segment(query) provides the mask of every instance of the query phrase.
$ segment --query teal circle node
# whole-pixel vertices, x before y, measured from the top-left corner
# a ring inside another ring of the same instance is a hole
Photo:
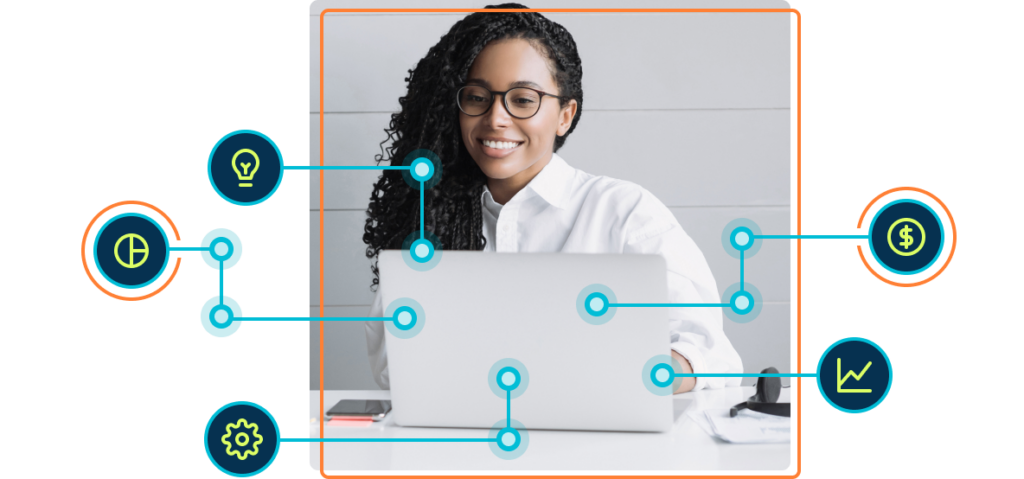
[[[876,407],[886,398],[891,387],[893,375],[891,363],[886,353],[876,344],[864,338],[852,337],[838,341],[830,346],[821,357],[817,369],[817,380],[820,392],[829,404],[841,411],[849,413],[863,413]]]
[[[529,432],[521,422],[510,418],[503,418],[495,423],[490,429],[487,436],[492,440],[489,443],[490,450],[498,457],[507,460],[512,460],[522,456],[528,448],[529,442]]]
[[[584,303],[587,313],[593,316],[600,316],[606,313],[609,308],[609,302],[607,296],[600,292],[594,292],[587,296]]]
[[[407,185],[416,190],[433,188],[440,180],[443,172],[443,166],[438,155],[432,151],[427,149],[417,149],[410,152],[403,158],[402,165],[409,168],[401,170],[402,176]],[[427,167],[426,171],[423,167]]]
[[[416,230],[407,236],[403,241],[401,249],[403,260],[413,270],[422,272],[431,270],[440,262],[442,255],[443,248],[439,238],[429,231],[423,231],[421,236],[421,230]]]
[[[585,322],[594,325],[601,325],[607,323],[615,316],[616,308],[610,305],[617,303],[617,299],[613,291],[608,287],[602,284],[595,283],[587,286],[577,295],[576,306],[578,314]]]
[[[654,385],[658,387],[668,387],[673,381],[673,371],[671,365],[664,363],[660,363],[651,369],[651,379]]]
[[[395,311],[393,316],[393,323],[396,328],[403,331],[408,331],[415,327],[417,323],[417,317],[416,312],[411,306],[400,306]]]
[[[504,358],[494,363],[488,371],[488,384],[490,388],[495,395],[503,400],[507,398],[515,399],[521,396],[525,393],[529,385],[530,380],[529,371],[523,363],[513,358]],[[510,373],[513,377],[510,383],[505,380]]]
[[[650,369],[650,380],[657,388],[663,388],[673,383],[672,370],[673,372],[672,366],[665,362],[661,362]]]
[[[743,251],[749,250],[754,245],[754,234],[751,229],[745,226],[741,226],[734,229],[730,236],[730,243],[736,250]]]
[[[656,355],[648,360],[643,366],[641,373],[641,379],[646,389],[650,392],[656,395],[663,396],[671,395],[681,385],[683,378],[674,376],[674,372],[683,370],[679,362],[669,355]]]
[[[215,269],[229,269],[239,261],[242,253],[242,244],[239,237],[233,232],[224,228],[220,228],[209,232],[199,244],[206,249],[201,251],[201,255],[204,261],[210,266]]]
[[[516,429],[509,427],[505,427],[499,431],[497,437],[498,440],[497,445],[504,451],[514,451],[521,444],[521,435]]]
[[[412,162],[410,170],[413,179],[423,182],[430,180],[434,172],[434,165],[430,159],[423,157],[419,157]]]
[[[240,307],[233,299],[225,296],[222,301],[221,296],[215,296],[206,302],[201,311],[201,323],[206,331],[217,337],[225,337],[230,335],[237,331],[241,323],[237,318],[242,318],[242,313]]]
[[[413,260],[419,263],[427,263],[432,259],[434,252],[434,247],[430,240],[423,239],[415,240],[410,247],[410,254]]]
[[[723,247],[728,254],[734,258],[739,259],[741,254],[746,259],[753,257],[760,249],[764,240],[757,237],[763,234],[758,225],[754,222],[745,218],[739,218],[729,222],[722,231],[721,240]]]
[[[761,294],[757,288],[751,284],[744,282],[742,292],[739,283],[735,283],[726,288],[722,296],[722,302],[728,305],[723,307],[723,311],[727,318],[737,323],[747,323],[752,321],[757,318],[762,310],[763,302]]]
[[[508,391],[515,390],[519,385],[521,381],[521,377],[517,369],[511,366],[507,366],[499,370],[497,375],[499,388]]]
[[[756,304],[752,294],[747,291],[736,291],[730,298],[730,307],[734,313],[741,315],[745,315],[751,312]]]
[[[400,298],[391,302],[385,310],[384,317],[392,319],[389,321],[385,321],[385,328],[391,335],[401,339],[409,339],[417,335],[423,328],[426,321],[426,317],[422,306],[416,301],[410,298]]]

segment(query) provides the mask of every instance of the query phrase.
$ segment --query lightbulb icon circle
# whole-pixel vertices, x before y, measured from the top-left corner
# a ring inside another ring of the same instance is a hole
[[[259,204],[275,193],[283,177],[284,167],[282,155],[274,142],[268,137],[259,132],[251,130],[239,130],[228,134],[217,142],[210,154],[208,165],[208,175],[214,190],[223,198],[233,204],[245,206]]]

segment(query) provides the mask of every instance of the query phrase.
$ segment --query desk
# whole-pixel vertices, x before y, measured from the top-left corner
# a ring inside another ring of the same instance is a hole
[[[753,387],[734,387],[714,390],[703,390],[674,396],[674,428],[668,433],[638,433],[534,430],[529,432],[530,440],[526,453],[515,460],[503,460],[494,455],[486,443],[325,443],[325,471],[380,470],[478,471],[493,470],[586,470],[645,471],[702,470],[785,470],[790,464],[791,444],[730,444],[708,435],[684,413],[690,408],[701,409],[730,406],[745,400],[753,394]],[[394,425],[390,416],[368,427],[358,428],[324,426],[324,437],[376,437],[465,438],[486,437],[487,429],[403,427]],[[341,399],[390,399],[390,391],[324,391],[324,409],[328,409]],[[310,391],[311,418],[319,414],[319,391]],[[311,443],[310,460],[313,467],[319,469],[319,443]],[[319,437],[319,422],[310,424],[308,437]],[[783,389],[780,401],[789,401],[790,389]],[[796,425],[791,441],[795,441]]]

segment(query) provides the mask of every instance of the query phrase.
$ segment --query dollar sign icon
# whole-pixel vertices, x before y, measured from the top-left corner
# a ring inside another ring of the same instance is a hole
[[[904,249],[909,249],[909,246],[913,244],[914,240],[909,234],[912,230],[909,225],[905,225],[899,232],[900,237],[904,239],[904,241],[900,242],[899,245],[904,247]]]
[[[925,231],[919,222],[911,218],[901,218],[892,223],[888,231],[888,243],[891,249],[896,253],[902,256],[913,256],[921,250],[925,243]],[[917,226],[917,229],[920,233],[920,240],[914,250],[908,251],[909,247],[916,242],[911,234],[915,230],[908,224],[903,223],[911,223]],[[899,224],[904,224],[902,228],[898,230],[899,237],[904,239],[897,244],[903,247],[902,250],[892,243],[892,234],[894,230]]]

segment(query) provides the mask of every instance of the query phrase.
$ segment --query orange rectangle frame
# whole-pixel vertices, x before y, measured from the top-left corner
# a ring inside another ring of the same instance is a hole
[[[488,13],[511,12],[564,13],[792,13],[796,15],[797,25],[797,236],[802,233],[801,222],[801,16],[797,9],[680,9],[658,8],[614,9],[561,8],[537,9],[496,9],[418,8],[393,9],[381,8],[340,8],[323,10],[320,15],[319,50],[319,140],[320,144],[319,165],[324,167],[324,67],[324,18],[327,13],[468,13],[483,12]],[[323,265],[324,251],[323,225],[324,213],[324,170],[320,169],[319,174],[319,316],[324,317],[324,269]],[[801,472],[801,384],[799,379],[796,383],[798,404],[797,411],[797,470],[793,476],[752,475],[726,476],[722,475],[704,476],[681,475],[660,477],[736,479],[768,477],[797,478]],[[324,376],[323,372],[324,322],[319,321],[319,396],[320,438],[324,438]],[[797,373],[801,373],[801,240],[797,239]],[[393,479],[415,477],[411,475],[369,476],[341,475],[328,475],[324,470],[324,442],[319,442],[320,453],[319,472],[325,478]],[[538,476],[501,476],[508,478],[536,479],[541,478],[584,477],[563,475],[555,476]],[[606,477],[643,477],[647,476],[612,475]],[[459,476],[469,478],[483,478],[496,476]]]

